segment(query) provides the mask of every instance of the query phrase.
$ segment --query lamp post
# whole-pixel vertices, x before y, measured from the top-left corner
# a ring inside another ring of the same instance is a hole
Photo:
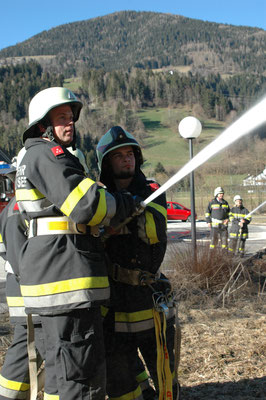
[[[196,139],[200,135],[202,128],[200,121],[196,117],[189,116],[181,120],[178,127],[179,132],[182,137],[189,140],[189,145],[190,159],[194,158],[193,157],[193,139]],[[190,191],[191,213],[191,235],[192,243],[193,259],[196,260],[196,234],[195,211],[195,203],[194,180],[194,170],[190,174]]]

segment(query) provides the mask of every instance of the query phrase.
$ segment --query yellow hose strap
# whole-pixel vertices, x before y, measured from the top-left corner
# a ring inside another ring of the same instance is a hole
[[[172,385],[172,376],[170,368],[169,360],[169,356],[167,348],[166,335],[166,318],[164,313],[160,313],[153,308],[153,313],[155,328],[157,348],[157,373],[159,389],[159,400],[173,400]],[[160,320],[162,315],[163,321]]]
[[[34,334],[34,326],[32,320],[32,315],[30,314],[28,315],[27,316],[27,341],[29,366],[30,388],[30,400],[36,400],[37,396],[38,389],[37,374],[37,357],[35,345]]]
[[[174,342],[175,358],[174,362],[175,370],[175,375],[177,387],[177,397],[175,398],[179,399],[179,392],[178,373],[178,369],[180,361],[181,345],[181,329],[178,318],[178,310],[176,307],[175,324],[175,337]]]

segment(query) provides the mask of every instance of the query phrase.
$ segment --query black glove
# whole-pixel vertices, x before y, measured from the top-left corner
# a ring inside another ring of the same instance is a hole
[[[115,198],[116,202],[116,212],[115,216],[111,219],[110,224],[112,226],[116,226],[120,224],[133,214],[136,208],[134,199],[132,195],[128,192],[126,191],[123,191],[119,192],[115,192],[111,195]]]
[[[114,227],[118,226],[129,218],[131,218],[142,213],[145,207],[142,205],[143,199],[138,196],[132,196],[130,192],[124,191],[116,192],[111,194],[115,197],[116,203],[116,207],[117,207],[115,216],[110,220],[110,225]]]

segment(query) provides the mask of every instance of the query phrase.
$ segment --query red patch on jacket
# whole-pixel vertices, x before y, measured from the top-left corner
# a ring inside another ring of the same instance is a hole
[[[15,203],[13,210],[15,211],[19,211],[19,208],[17,203]]]
[[[159,190],[159,185],[156,183],[152,183],[149,185],[152,191],[153,192],[157,190],[158,188]]]
[[[51,150],[56,158],[58,156],[65,153],[64,152],[64,151],[61,146],[58,146],[51,148]]]

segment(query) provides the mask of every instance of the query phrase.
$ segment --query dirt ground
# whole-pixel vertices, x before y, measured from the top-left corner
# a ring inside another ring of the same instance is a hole
[[[182,327],[182,337],[181,358],[179,372],[179,376],[182,389],[182,399],[191,400],[201,399],[216,400],[220,399],[231,400],[238,400],[266,399],[266,319],[265,310],[260,302],[253,302],[247,299],[236,307],[202,310],[198,309],[180,310],[180,320]]]
[[[221,297],[214,295],[201,303],[202,293],[179,302],[179,318],[182,329],[182,338],[181,357],[179,369],[179,378],[181,386],[182,400],[245,400],[266,399],[266,324],[265,301],[266,295],[264,272],[259,279],[245,284],[245,290],[238,291],[236,296],[229,297],[223,302]],[[12,328],[9,323],[8,313],[0,314],[0,366],[2,365],[6,351],[12,339]],[[263,259],[260,263],[266,271],[266,258],[265,265]]]
[[[212,288],[199,290],[193,285],[190,294],[185,296],[185,301],[180,300],[179,307],[179,318],[182,329],[182,335],[181,358],[179,370],[179,377],[182,388],[182,400],[221,400],[243,400],[266,399],[266,286],[266,254],[259,254],[259,257],[242,264],[236,263],[230,270],[228,277],[223,282],[222,275]]]

